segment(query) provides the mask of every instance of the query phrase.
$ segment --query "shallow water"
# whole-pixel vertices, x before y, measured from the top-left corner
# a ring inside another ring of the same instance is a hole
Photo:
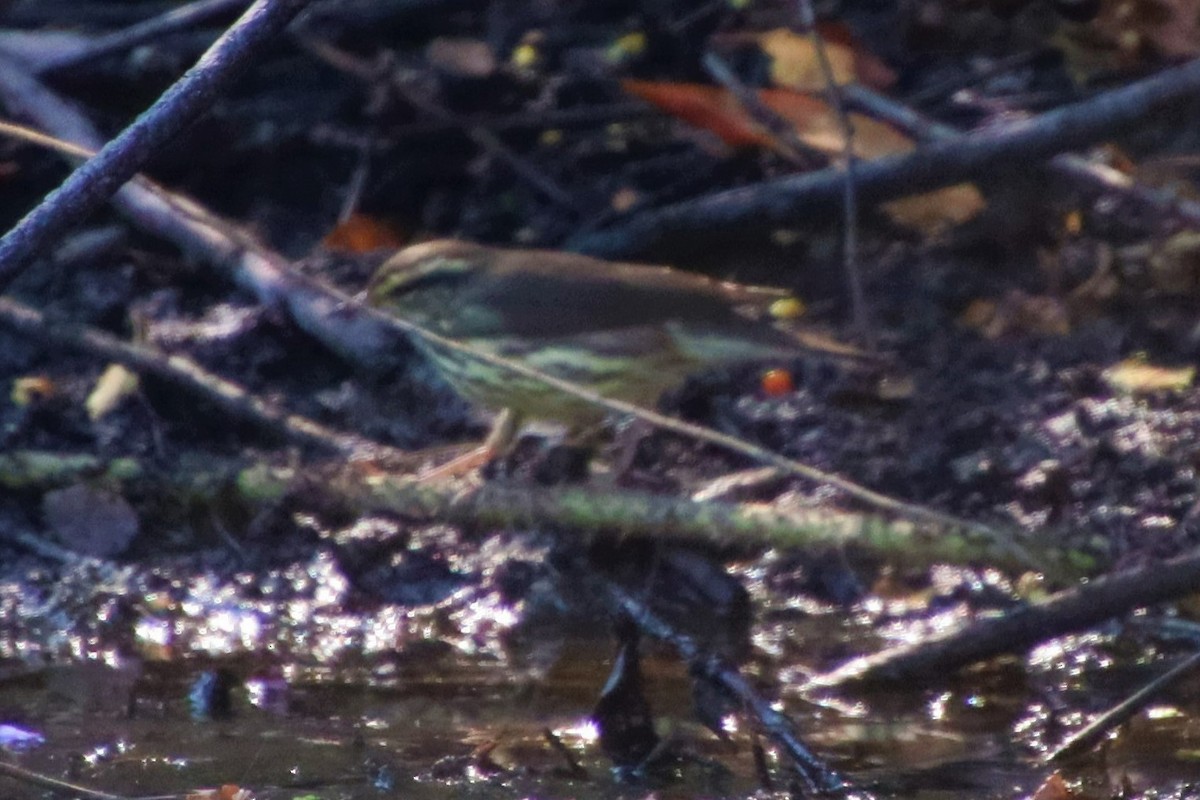
[[[371,601],[355,589],[332,552],[319,548],[306,558],[251,572],[196,571],[193,563],[120,570],[84,565],[60,572],[32,568],[0,585],[0,721],[41,739],[7,746],[4,760],[43,774],[116,794],[144,797],[237,783],[261,798],[332,798],[518,796],[557,797],[761,797],[788,793],[788,772],[766,744],[771,787],[764,788],[754,763],[752,724],[734,717],[725,742],[694,720],[688,673],[666,646],[647,643],[643,663],[647,698],[676,759],[648,776],[618,776],[600,749],[589,716],[613,662],[614,644],[604,621],[583,617],[557,589],[536,577],[518,602],[504,597],[498,567],[522,559],[536,564],[537,543],[517,538],[461,548],[451,559],[456,580],[438,579],[441,591],[425,587],[428,603],[404,606]],[[740,565],[758,608],[750,665],[765,694],[777,696],[804,740],[842,774],[881,797],[1025,797],[1053,771],[1035,760],[1083,722],[1165,668],[1139,640],[1117,628],[1040,648],[1026,659],[1009,659],[967,672],[942,685],[804,698],[795,689],[807,676],[847,657],[953,625],[962,608],[870,599],[848,609],[783,594],[767,560]],[[1188,796],[1200,746],[1194,678],[1123,728],[1102,753],[1079,760],[1064,775],[1099,796],[1109,796],[1127,782],[1131,795]],[[197,699],[197,682],[218,674],[230,683],[227,714]],[[0,798],[47,797],[47,790],[0,776]]]

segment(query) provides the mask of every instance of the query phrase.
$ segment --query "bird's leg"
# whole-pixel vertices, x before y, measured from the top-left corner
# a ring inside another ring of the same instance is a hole
[[[481,445],[439,466],[424,470],[416,477],[420,482],[428,482],[461,476],[473,470],[477,470],[496,457],[506,455],[510,452],[515,442],[519,424],[518,416],[510,409],[503,409],[494,419],[488,435]]]

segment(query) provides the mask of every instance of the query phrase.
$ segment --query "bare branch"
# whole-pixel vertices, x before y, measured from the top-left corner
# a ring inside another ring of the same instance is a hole
[[[862,201],[875,202],[908,195],[979,178],[1012,165],[1025,170],[1031,162],[1095,143],[1151,119],[1154,113],[1200,91],[1200,59],[1038,117],[929,144],[910,154],[875,159],[858,164],[857,190]],[[637,251],[674,232],[706,230],[750,224],[787,224],[804,215],[826,213],[837,206],[844,188],[844,171],[837,167],[809,174],[762,182],[638,214],[625,224],[575,237],[568,244],[569,249],[590,254],[613,256]]]
[[[43,250],[51,239],[107,200],[161,150],[162,146],[189,125],[210,106],[217,93],[244,69],[263,44],[278,34],[310,0],[257,0],[229,30],[162,97],[93,158],[78,169],[0,240],[0,289],[8,285],[27,261]]]

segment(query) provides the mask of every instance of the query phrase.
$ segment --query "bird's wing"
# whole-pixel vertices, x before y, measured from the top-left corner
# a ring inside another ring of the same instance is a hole
[[[752,297],[759,309],[780,295],[772,292],[755,293],[743,286],[735,293],[723,283],[667,269],[618,264],[610,271],[564,269],[559,275],[547,269],[496,269],[479,278],[465,291],[461,301],[480,305],[491,312],[488,316],[466,322],[472,329],[459,331],[459,335],[481,336],[500,332],[537,338],[570,336],[600,330],[662,325],[670,321],[704,323],[719,326],[744,321],[738,307],[751,304]]]

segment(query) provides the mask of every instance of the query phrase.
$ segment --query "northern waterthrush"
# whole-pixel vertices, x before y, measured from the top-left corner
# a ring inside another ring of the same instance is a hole
[[[785,295],[782,291],[722,282],[664,267],[611,262],[563,252],[493,248],[454,240],[439,240],[412,246],[398,252],[379,268],[367,289],[370,303],[449,338],[579,385],[605,397],[652,407],[664,391],[678,385],[689,375],[715,366],[754,361],[789,361],[811,354],[840,358],[858,358],[862,352],[819,336],[779,329],[764,318],[770,305]],[[578,433],[604,419],[605,410],[538,381],[419,340],[416,344],[462,397],[493,411],[510,410],[517,425],[535,421],[556,423]]]

